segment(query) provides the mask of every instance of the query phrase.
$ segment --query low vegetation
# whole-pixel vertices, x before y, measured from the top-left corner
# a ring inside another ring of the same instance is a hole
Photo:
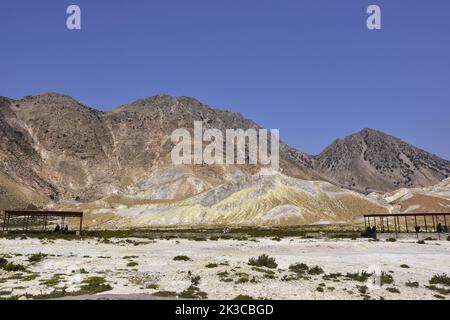
[[[207,268],[214,268],[218,267],[218,264],[216,263],[208,263],[208,264],[204,266]]]
[[[233,300],[244,300],[242,301],[249,300],[255,300],[252,296],[240,294],[241,295],[236,296]]]
[[[434,275],[429,281],[430,284],[439,284],[443,285],[450,286],[450,277],[449,277],[445,274],[441,274],[443,275]]]
[[[387,291],[393,293],[399,294],[400,292],[397,288],[391,287],[386,288]]]
[[[20,264],[15,264],[11,262],[8,263],[2,267],[2,269],[8,272],[27,272],[27,271],[26,267]]]
[[[363,272],[353,273],[348,273],[347,272],[346,277],[355,281],[362,282],[364,282],[368,280],[372,275],[372,273],[369,273],[365,271],[361,271]]]
[[[192,285],[177,295],[179,298],[190,299],[207,299],[208,296],[206,292],[200,291],[201,290],[197,287]]]
[[[250,258],[248,262],[248,264],[252,266],[263,267],[271,268],[272,269],[277,267],[278,265],[273,257],[269,257],[268,255],[264,254],[262,255],[261,255],[257,258]]]
[[[28,261],[31,263],[36,263],[40,262],[46,257],[48,256],[45,254],[39,253],[37,254],[33,254],[28,257]]]
[[[405,283],[405,286],[412,288],[417,288],[419,287],[419,283],[417,281],[413,282],[411,281],[409,281]]]
[[[191,261],[193,260],[189,257],[184,255],[178,255],[180,256],[176,256],[172,259],[175,261]]]

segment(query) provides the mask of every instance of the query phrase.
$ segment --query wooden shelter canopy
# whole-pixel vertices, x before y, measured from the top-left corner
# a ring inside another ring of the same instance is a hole
[[[80,235],[82,231],[83,212],[69,211],[37,211],[15,210],[8,210],[4,211],[3,226],[3,232],[9,232],[13,228],[17,228],[17,223],[11,225],[11,218],[15,218],[17,221],[17,218],[21,219],[22,223],[22,231],[36,231],[36,223],[31,223],[37,219],[38,223],[43,227],[38,230],[45,232],[47,231],[47,227],[50,219],[55,218],[61,218],[61,225],[63,226],[66,218],[75,218],[79,219],[79,225],[78,227]],[[67,231],[67,226],[65,231]]]
[[[42,217],[46,216],[61,217],[69,217],[80,218],[83,216],[83,212],[65,211],[5,211],[5,214],[11,216],[37,216]]]
[[[447,219],[450,217],[450,213],[435,213],[425,212],[423,213],[395,213],[389,214],[385,213],[381,214],[367,214],[363,215],[364,219],[364,223],[366,230],[374,227],[377,229],[373,229],[372,233],[381,231],[382,232],[388,232],[394,231],[395,233],[404,232],[409,233],[410,231],[418,233],[419,231],[443,233],[442,232],[448,233]]]
[[[424,216],[450,216],[450,213],[394,213],[392,214],[368,214],[364,215],[365,218],[378,217],[405,217]]]

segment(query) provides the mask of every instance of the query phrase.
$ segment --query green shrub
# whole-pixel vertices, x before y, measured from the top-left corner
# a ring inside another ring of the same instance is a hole
[[[397,241],[396,238],[390,238],[385,241],[389,242],[396,242]]]
[[[176,256],[172,259],[175,261],[192,261],[192,259],[187,256],[183,255],[179,255],[181,256]]]
[[[400,267],[403,268],[410,268],[409,265],[405,264],[401,264]]]
[[[199,285],[201,278],[199,275],[195,275],[197,276],[192,276],[190,280],[191,280],[192,285],[197,286]]]
[[[241,294],[237,296],[232,300],[255,300],[254,298],[248,295],[243,295]]]
[[[144,287],[147,289],[158,289],[159,287],[159,285],[154,283],[150,284],[148,284]]]
[[[179,298],[190,299],[207,299],[207,293],[199,290],[199,288],[195,286],[190,286],[190,287],[182,292],[178,295]]]
[[[265,254],[264,254],[262,255],[261,255],[257,258],[250,258],[248,264],[252,266],[264,267],[271,268],[276,268],[278,265],[273,257],[270,257]]]
[[[391,277],[393,276],[384,272],[382,272],[380,278],[381,285],[388,284],[392,284],[394,281],[393,277]]]
[[[302,273],[300,274],[307,272],[309,269],[308,265],[307,265],[303,263],[296,263],[298,264],[291,265],[289,266],[289,270],[296,273]]]
[[[112,287],[108,284],[106,283],[106,279],[103,277],[91,277],[84,279],[81,283],[81,292],[83,292],[83,294],[89,294],[98,293],[100,292],[112,290]]]
[[[326,274],[322,277],[324,281],[325,280],[333,280],[337,282],[340,280],[337,280],[338,278],[344,276],[340,273],[329,273],[331,274]]]
[[[0,257],[0,269],[3,269],[8,263],[7,259],[6,259],[2,257]]]
[[[204,267],[209,268],[214,268],[218,267],[218,264],[216,263],[209,263]]]
[[[391,287],[385,289],[387,290],[387,291],[392,293],[396,293],[399,294],[400,292],[397,288]]]
[[[133,255],[131,256],[125,256],[121,259],[135,259],[140,257]]]
[[[39,253],[37,254],[33,254],[28,257],[28,261],[32,263],[36,263],[41,261],[48,255],[40,253]]]
[[[348,273],[347,272],[346,277],[351,279],[355,281],[364,282],[368,280],[368,278],[372,276],[372,273],[368,273],[365,271],[361,271],[363,272],[353,273]]]
[[[441,275],[434,275],[429,281],[430,284],[440,284],[448,286],[450,286],[450,277],[448,277],[445,273]]]
[[[324,273],[323,269],[322,268],[318,266],[315,266],[313,267],[308,270],[308,274],[311,275],[319,275]]]
[[[417,288],[419,287],[419,283],[417,282],[413,282],[409,281],[405,283],[406,286],[412,288]]]
[[[164,297],[177,297],[177,293],[173,291],[160,291],[156,292],[152,294],[153,296]]]
[[[450,294],[450,290],[448,289],[438,287],[434,285],[429,285],[431,286],[424,286],[427,288],[431,290],[436,291],[441,294],[446,295]]]
[[[7,264],[2,268],[6,271],[11,272],[16,272],[20,271],[24,272],[27,271],[25,267],[24,266],[19,264],[15,264],[11,262]]]
[[[130,261],[132,262],[127,263],[127,267],[134,267],[140,265],[136,262],[134,261]]]
[[[366,286],[357,286],[358,290],[361,294],[366,294],[368,290],[368,287]]]

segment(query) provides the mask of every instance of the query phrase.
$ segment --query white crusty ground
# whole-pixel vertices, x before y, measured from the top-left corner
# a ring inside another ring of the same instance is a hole
[[[64,274],[63,278],[65,282],[58,285],[68,287],[68,291],[77,289],[80,282],[83,278],[91,276],[104,276],[112,286],[114,290],[104,293],[121,295],[134,294],[151,294],[160,290],[180,292],[190,286],[190,277],[188,271],[201,277],[199,288],[207,293],[210,299],[231,299],[240,294],[245,294],[257,298],[286,299],[363,299],[356,286],[364,284],[355,281],[342,279],[338,282],[322,279],[322,275],[314,277],[310,280],[280,281],[283,275],[289,274],[288,269],[290,264],[303,262],[309,265],[320,265],[326,273],[342,273],[363,271],[375,266],[386,272],[391,272],[396,283],[378,288],[369,289],[368,295],[374,299],[434,299],[435,292],[424,287],[433,275],[445,273],[450,274],[450,241],[428,241],[425,245],[409,240],[393,242],[341,239],[340,240],[287,238],[277,241],[266,238],[258,238],[257,242],[253,241],[224,240],[214,241],[193,241],[185,239],[159,240],[129,239],[139,244],[126,243],[124,239],[113,239],[111,243],[104,243],[96,239],[67,241],[63,240],[48,241],[35,239],[15,240],[0,239],[0,255],[11,255],[10,261],[29,265],[29,269],[40,274],[38,279],[27,282],[16,280],[0,280],[0,291],[12,291],[11,295],[36,294],[50,292],[54,289],[40,284],[39,280],[51,278],[53,274]],[[252,270],[247,264],[249,258],[257,256],[264,253],[275,258],[278,264],[277,279],[265,279],[262,273]],[[239,279],[234,273],[244,272],[256,277],[259,283],[245,283],[239,284],[222,282],[216,273],[226,270],[232,274],[233,279]],[[40,262],[32,265],[27,262],[27,255],[40,252],[50,255]],[[204,265],[214,262],[220,263],[227,261],[229,265],[209,269]],[[193,261],[173,261],[176,255],[188,255]],[[419,281],[420,288],[409,288],[404,285],[408,281]],[[400,290],[400,294],[387,292],[386,287],[395,287]],[[142,284],[136,285],[129,281],[132,277],[142,279]],[[323,293],[316,291],[317,286],[324,282],[326,286]],[[158,290],[144,288],[151,283],[159,284]],[[135,261],[140,264],[134,268],[125,266],[130,261]],[[5,279],[12,275],[0,270],[0,279]],[[76,271],[82,268],[86,269],[90,274],[81,274]],[[400,268],[401,264],[408,264],[410,269]],[[124,256],[137,256],[139,258],[123,259]],[[326,288],[335,287],[334,292]]]

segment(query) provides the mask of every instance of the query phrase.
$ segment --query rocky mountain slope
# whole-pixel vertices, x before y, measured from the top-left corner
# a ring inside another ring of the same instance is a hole
[[[433,185],[450,176],[450,162],[406,143],[399,139],[375,130],[365,129],[357,133],[336,141],[315,158],[315,168],[335,183],[343,187],[366,193],[373,191],[392,191],[402,187],[424,187]]]
[[[76,208],[87,213],[86,224],[102,228],[114,228],[156,226],[199,226],[216,225],[267,226],[294,225],[318,223],[354,222],[359,220],[364,213],[383,212],[389,212],[389,205],[385,205],[380,201],[369,198],[359,193],[340,188],[324,181],[308,181],[289,177],[279,173],[261,174],[237,176],[232,180],[196,196],[180,201],[137,201],[134,196],[109,197],[89,203],[77,204],[70,203],[58,205],[58,209]]]
[[[397,190],[383,194],[374,192],[367,196],[380,202],[387,206],[391,206],[391,210],[398,212],[420,213],[425,212],[440,212],[445,213],[450,212],[450,178],[448,178],[435,185],[429,187],[417,188],[401,188]]]
[[[84,202],[98,199],[111,194],[119,194],[131,191],[144,198],[183,199],[207,190],[226,181],[227,177],[239,173],[253,174],[260,169],[260,165],[196,166],[173,166],[169,155],[174,145],[169,137],[176,128],[192,128],[194,121],[202,121],[204,128],[213,127],[221,130],[239,128],[260,128],[237,113],[213,109],[192,98],[182,97],[178,98],[162,95],[141,100],[120,107],[110,112],[103,112],[86,107],[69,97],[57,94],[44,94],[16,100],[2,98],[0,112],[2,158],[0,172],[7,176],[16,184],[45,197],[50,201],[71,200]],[[280,166],[287,175],[307,179],[324,179],[312,167],[312,161],[310,157],[281,143],[280,148]],[[10,189],[8,199],[19,198]]]
[[[217,128],[223,132],[227,129],[260,129],[258,125],[236,113],[211,108],[192,98],[161,95],[144,99],[104,112],[87,107],[67,96],[51,93],[25,97],[19,100],[0,98],[0,209],[47,207],[62,208],[79,208],[96,215],[96,223],[102,224],[112,220],[111,225],[179,224],[202,223],[279,224],[310,223],[325,221],[348,221],[363,213],[392,211],[392,204],[381,197],[367,197],[345,189],[351,189],[366,193],[375,190],[385,192],[404,187],[430,186],[450,175],[450,163],[388,135],[368,129],[336,142],[318,156],[311,156],[296,150],[283,143],[280,144],[280,174],[260,175],[261,165],[173,165],[169,155],[174,145],[169,138],[176,128],[192,129],[194,121],[201,121],[204,128]]]

